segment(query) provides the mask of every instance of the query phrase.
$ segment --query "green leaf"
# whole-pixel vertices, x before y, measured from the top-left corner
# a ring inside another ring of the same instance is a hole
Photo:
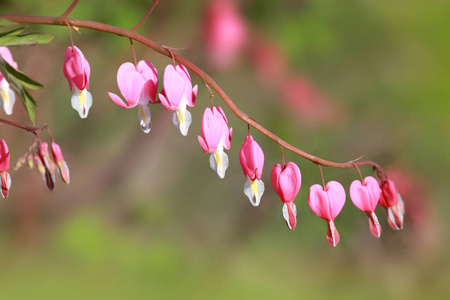
[[[7,30],[3,31],[0,27],[0,37],[7,36],[14,36],[19,34],[27,27],[21,27],[12,29],[5,28],[3,28]]]
[[[6,80],[10,85],[19,97],[27,112],[29,117],[33,124],[35,123],[35,114],[34,110],[37,106],[35,101],[31,95],[24,87],[23,83],[11,73],[7,71],[10,69],[15,69],[11,66],[0,56],[0,71],[3,75]]]
[[[25,33],[27,34],[17,35],[10,35],[0,36],[0,45],[5,46],[26,46],[38,44],[42,44],[49,43],[54,37],[48,34],[42,33]]]
[[[23,103],[26,109],[30,119],[31,120],[34,125],[35,123],[35,110],[37,107],[35,100],[33,98],[27,89],[23,89],[25,96],[25,101],[21,103]]]
[[[32,79],[25,74],[19,70],[16,69],[10,65],[6,62],[5,68],[7,72],[18,80],[27,87],[33,89],[40,89],[44,87],[43,85],[36,81]]]

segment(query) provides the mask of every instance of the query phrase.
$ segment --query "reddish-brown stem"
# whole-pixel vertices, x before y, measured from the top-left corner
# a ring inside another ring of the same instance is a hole
[[[138,66],[137,68],[137,62],[135,53],[134,44],[133,46],[133,41],[134,40],[130,39],[131,46],[133,57],[136,70],[137,70]]]
[[[133,32],[139,28],[145,21],[150,15],[156,6],[158,5],[159,1],[160,0],[153,0],[153,2],[152,6],[148,12],[142,20],[134,27],[130,30]]]
[[[188,60],[172,52],[168,48],[130,30],[110,25],[87,20],[75,19],[66,19],[63,21],[55,17],[0,14],[0,19],[5,19],[13,22],[33,24],[58,25],[63,25],[67,22],[78,27],[86,28],[106,32],[134,40],[152,49],[157,52],[170,58],[182,64],[210,86],[223,100],[237,117],[274,141],[283,147],[314,163],[325,166],[337,168],[352,168],[356,166],[370,165],[378,172],[384,174],[383,169],[376,163],[372,161],[351,161],[342,163],[329,161],[312,155],[297,148],[283,140],[240,110],[229,97],[213,79],[208,74]]]
[[[73,10],[77,4],[78,4],[79,0],[74,0],[70,7],[57,19],[60,20],[60,21],[66,19],[68,16]]]
[[[357,170],[359,174],[362,184],[363,182],[363,178],[360,170],[357,165],[354,165],[354,166]]]
[[[285,164],[285,159],[283,147],[280,145],[282,158],[282,166],[284,170]]]
[[[318,166],[320,170],[323,187],[324,192],[326,189],[324,178],[323,171],[321,165],[318,165]]]
[[[11,121],[6,119],[0,118],[0,123],[8,125],[25,130],[31,133],[33,133],[38,139],[38,135],[42,130],[47,129],[48,125],[44,125],[40,127],[33,127],[25,125]]]

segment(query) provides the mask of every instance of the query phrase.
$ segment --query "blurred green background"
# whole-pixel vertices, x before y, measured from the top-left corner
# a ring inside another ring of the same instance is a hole
[[[185,49],[177,52],[209,72],[241,109],[287,141],[310,153],[334,161],[348,161],[364,155],[391,170],[405,187],[406,220],[402,232],[395,232],[387,226],[385,209],[376,209],[384,230],[379,241],[371,236],[365,216],[349,200],[335,223],[342,239],[335,250],[326,244],[326,223],[310,211],[307,200],[309,186],[320,182],[320,173],[315,165],[286,151],[286,160],[297,162],[302,172],[303,184],[296,201],[299,213],[297,229],[290,233],[281,215],[282,204],[270,185],[270,168],[281,161],[279,146],[253,129],[253,135],[265,152],[266,160],[263,178],[267,188],[259,208],[253,208],[243,193],[244,177],[238,161],[238,154],[248,128],[215,96],[214,103],[223,107],[234,130],[229,168],[223,181],[215,176],[197,140],[204,108],[209,105],[209,94],[202,82],[193,75],[193,81],[200,86],[195,108],[191,109],[193,120],[188,136],[182,137],[172,123],[172,114],[159,105],[151,105],[153,129],[147,136],[139,130],[136,110],[123,110],[110,102],[107,91],[118,93],[116,82],[117,67],[132,58],[128,39],[83,29],[74,34],[74,42],[84,53],[92,68],[90,87],[94,102],[87,119],[82,121],[70,105],[70,93],[62,71],[65,48],[70,45],[68,28],[30,25],[30,30],[47,32],[55,36],[54,42],[46,45],[10,49],[20,69],[46,86],[45,90],[33,92],[38,103],[37,124],[49,124],[55,138],[62,148],[71,172],[71,183],[67,187],[58,179],[54,192],[49,192],[37,172],[24,168],[11,172],[13,182],[9,198],[0,203],[0,298],[5,299],[159,299],[361,299],[440,299],[450,296],[449,220],[449,152],[450,5],[449,1],[372,1],[350,0],[287,1],[253,0],[238,2],[253,36],[262,36],[281,52],[289,75],[299,76],[315,87],[332,113],[328,119],[308,118],[282,101],[280,92],[269,83],[279,78],[268,71],[264,83],[246,52],[233,67],[220,72],[205,64],[201,33],[207,1],[162,1],[138,32],[162,44]],[[144,16],[152,1],[82,1],[70,16],[131,28]],[[0,0],[0,13],[58,16],[70,5],[70,1]],[[1,137],[9,143],[12,166],[32,142],[32,136],[14,128],[2,126]],[[154,62],[161,78],[169,59],[136,44],[136,57]],[[356,170],[336,170],[324,168],[325,180],[339,180],[347,188],[358,176]],[[12,120],[28,123],[23,108],[17,103]],[[370,168],[361,168],[364,175],[371,175]]]

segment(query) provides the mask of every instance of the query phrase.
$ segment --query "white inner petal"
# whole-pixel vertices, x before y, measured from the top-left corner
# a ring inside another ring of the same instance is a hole
[[[146,105],[139,105],[138,108],[138,114],[141,128],[144,133],[149,133],[151,129],[151,115],[150,108]]]
[[[228,168],[229,162],[227,154],[222,150],[224,149],[217,149],[216,152],[212,153],[209,160],[210,164],[210,167],[216,172],[219,177],[219,178],[223,179],[225,176],[226,169]]]
[[[257,179],[253,181],[247,176],[247,178],[246,182],[244,186],[244,193],[249,199],[252,205],[256,207],[260,204],[260,201],[265,189],[264,190],[264,185],[263,181]]]
[[[8,82],[4,79],[1,82],[0,91],[1,105],[3,106],[4,110],[7,115],[11,115],[13,111],[13,107],[15,102],[15,95]]]
[[[289,214],[287,205],[286,202],[283,206],[282,210],[283,216],[287,223],[290,230],[292,230],[289,220]],[[297,216],[297,211],[296,207],[294,203],[292,203],[294,216]]]
[[[173,117],[173,122],[175,126],[179,129],[180,133],[185,137],[188,133],[189,126],[191,125],[192,119],[191,113],[184,107],[185,108],[181,107],[174,112]]]
[[[75,92],[72,97],[71,99],[71,103],[73,108],[78,111],[79,115],[82,119],[86,118],[90,109],[92,105],[92,96],[88,90],[87,89],[81,90],[81,91],[76,88],[75,87]]]

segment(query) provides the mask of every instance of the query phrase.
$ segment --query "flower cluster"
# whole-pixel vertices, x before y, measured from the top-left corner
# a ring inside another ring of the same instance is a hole
[[[65,160],[60,147],[57,143],[52,140],[50,148],[50,152],[48,143],[35,139],[35,140],[28,150],[17,162],[16,169],[20,168],[24,164],[26,163],[30,169],[36,168],[41,175],[45,183],[50,190],[54,190],[56,172],[67,185],[70,181],[70,174],[68,166]],[[9,157],[8,159],[8,169],[9,167]]]
[[[120,65],[117,72],[117,84],[123,99],[115,93],[108,93],[111,100],[123,109],[138,107],[139,124],[144,133],[149,133],[152,127],[149,104],[162,104],[165,109],[174,111],[172,119],[174,124],[183,136],[187,136],[192,120],[192,115],[186,108],[195,106],[199,86],[193,86],[190,74],[184,65],[175,63],[176,57],[172,55],[173,63],[165,68],[162,80],[162,89],[158,92],[158,71],[152,63],[146,60],[132,63],[126,62]],[[354,205],[368,216],[370,233],[379,239],[382,230],[375,212],[378,203],[386,208],[390,227],[396,230],[402,229],[405,210],[405,205],[394,184],[379,167],[375,177],[368,176],[352,182],[349,189],[350,198]],[[203,115],[198,141],[204,152],[210,154],[209,165],[219,178],[224,179],[230,160],[224,150],[230,150],[233,131],[222,108],[212,104],[212,91],[211,96],[211,108],[206,108]],[[35,140],[28,150],[18,161],[16,169],[26,162],[31,170],[35,166],[49,189],[53,190],[55,183],[55,174],[58,173],[63,181],[68,184],[70,180],[69,170],[59,145],[55,143],[49,131],[52,140],[50,150],[48,143],[41,140],[39,134],[46,126],[35,128],[9,123],[35,134]],[[330,181],[325,185],[321,168],[322,185],[314,184],[309,188],[308,203],[312,211],[327,222],[326,240],[330,246],[336,247],[341,239],[334,221],[345,206],[346,194],[344,187],[338,181]],[[70,91],[74,91],[71,101],[72,106],[82,119],[86,118],[92,105],[92,96],[88,90],[91,68],[83,53],[74,45],[66,49],[63,67],[63,72],[69,84]],[[239,154],[239,160],[245,177],[244,192],[254,207],[259,206],[266,187],[262,179],[265,159],[263,150],[250,133],[250,126],[260,129],[246,116],[249,130]],[[282,164],[277,163],[271,170],[270,177],[273,189],[283,202],[282,214],[289,229],[294,230],[297,225],[297,208],[294,202],[301,188],[302,176],[299,166],[293,162],[285,162],[283,153]],[[11,185],[11,177],[9,173],[10,155],[8,147],[4,140],[0,140],[0,169],[1,193],[4,198],[8,196]],[[15,95],[6,79],[0,73],[0,96],[1,104],[6,114],[12,114]],[[212,32],[221,31],[224,25],[231,23],[240,28],[244,37],[247,31],[231,13],[226,20],[214,20],[215,28],[211,28]],[[14,68],[18,68],[8,48],[0,46],[0,56]],[[228,45],[229,49],[237,49],[242,42],[242,37],[238,37],[234,45]],[[360,165],[365,163],[349,163],[343,168]],[[224,45],[234,40],[225,39],[218,44]],[[309,159],[320,166],[320,161]],[[282,145],[280,140],[272,138]]]

